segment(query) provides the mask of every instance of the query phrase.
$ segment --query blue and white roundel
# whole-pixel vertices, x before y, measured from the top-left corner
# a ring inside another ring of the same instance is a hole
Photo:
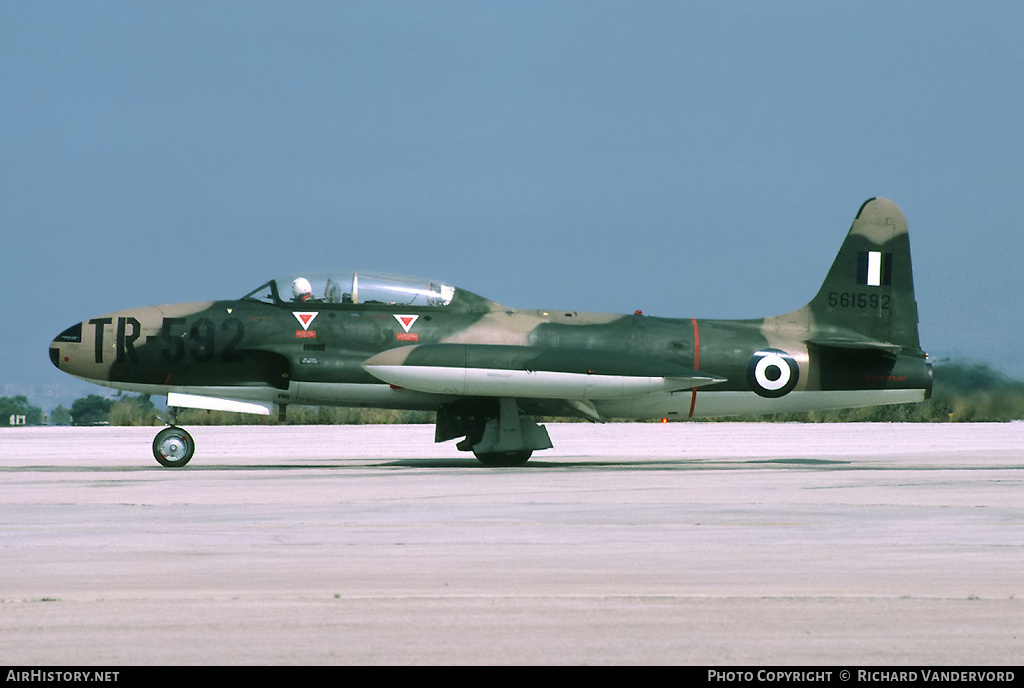
[[[794,389],[799,379],[799,368],[793,357],[786,352],[778,349],[766,349],[757,352],[751,358],[747,368],[747,380],[752,390],[760,396],[770,398],[777,398],[785,395]]]

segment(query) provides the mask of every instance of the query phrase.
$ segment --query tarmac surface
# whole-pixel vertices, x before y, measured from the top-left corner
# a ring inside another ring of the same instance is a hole
[[[316,426],[193,427],[197,454],[185,469],[162,469],[152,458],[150,445],[158,428],[17,428],[0,430],[0,663],[8,665],[294,664],[649,664],[746,665],[1021,665],[1024,653],[1024,424],[837,424],[673,423],[548,425],[555,446],[519,468],[485,468],[449,443],[434,445],[432,426]]]

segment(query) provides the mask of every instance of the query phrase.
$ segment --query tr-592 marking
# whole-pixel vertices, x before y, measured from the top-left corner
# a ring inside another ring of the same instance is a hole
[[[162,323],[160,337],[153,336],[147,337],[148,342],[159,340],[165,344],[160,353],[161,358],[168,363],[175,364],[181,362],[187,355],[197,362],[209,362],[217,355],[218,339],[227,338],[227,342],[220,352],[220,360],[225,362],[237,360],[236,348],[244,336],[245,328],[241,320],[237,318],[227,318],[218,328],[213,320],[204,317],[196,320],[186,329],[186,319],[181,317],[164,317]]]

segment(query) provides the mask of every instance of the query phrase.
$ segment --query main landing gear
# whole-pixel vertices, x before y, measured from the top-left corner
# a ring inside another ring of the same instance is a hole
[[[468,399],[445,406],[438,410],[435,438],[438,442],[464,435],[465,439],[456,445],[457,449],[472,452],[481,463],[488,466],[521,466],[529,460],[533,451],[551,448],[552,444],[545,427],[535,423],[532,417],[522,414],[515,399],[511,398],[479,400]]]

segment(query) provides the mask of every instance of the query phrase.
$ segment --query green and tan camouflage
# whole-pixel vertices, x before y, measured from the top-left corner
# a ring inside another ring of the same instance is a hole
[[[171,408],[193,407],[269,414],[272,408],[298,404],[429,410],[437,412],[435,441],[464,438],[457,446],[491,465],[517,465],[552,443],[538,416],[573,416],[595,421],[619,419],[684,419],[920,402],[930,395],[931,368],[919,342],[907,223],[896,204],[878,197],[864,202],[818,294],[805,307],[781,316],[747,320],[678,319],[631,315],[512,309],[442,282],[359,273],[298,275],[269,281],[240,299],[144,307],[84,320],[65,330],[51,343],[50,358],[59,369],[93,383],[131,392],[167,396]],[[154,440],[154,455],[165,466],[182,466],[190,460],[195,446],[188,433],[172,424]]]

